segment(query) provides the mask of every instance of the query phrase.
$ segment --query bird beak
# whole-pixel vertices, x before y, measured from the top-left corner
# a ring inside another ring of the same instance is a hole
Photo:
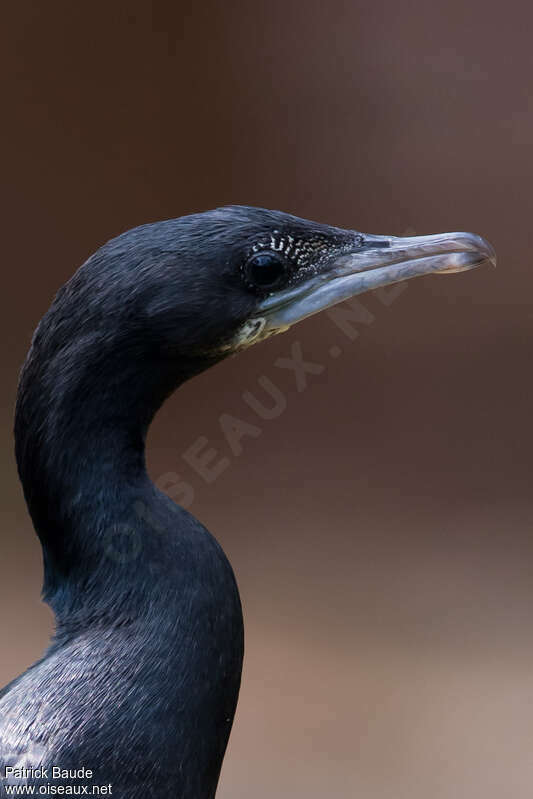
[[[280,332],[305,318],[361,293],[407,280],[413,277],[434,273],[441,274],[468,270],[488,262],[496,266],[496,254],[491,245],[484,239],[472,233],[459,232],[425,236],[404,237],[365,235],[354,251],[344,252],[329,262],[313,276],[286,290],[270,295],[259,304],[255,320],[263,322],[256,330],[255,340]]]

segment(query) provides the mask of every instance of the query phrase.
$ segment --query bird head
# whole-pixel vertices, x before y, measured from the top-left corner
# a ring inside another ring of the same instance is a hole
[[[372,235],[313,222],[281,212],[249,207],[229,206],[172,220],[142,226],[119,236],[98,252],[95,260],[110,263],[119,253],[122,269],[119,280],[127,285],[115,296],[123,296],[130,318],[132,307],[137,308],[150,336],[156,336],[165,346],[194,355],[208,354],[222,356],[245,348],[272,335],[286,330],[298,321],[360,293],[430,273],[448,273],[470,269],[487,261],[495,263],[495,252],[487,241],[472,233],[450,233],[426,236],[402,237]]]
[[[123,378],[132,390],[139,381],[131,375],[144,369],[142,382],[146,387],[160,375],[165,392],[218,360],[287,329],[300,320],[361,293],[429,273],[443,273],[466,270],[488,261],[495,263],[495,253],[489,243],[472,233],[454,233],[409,237],[371,235],[305,220],[282,212],[249,207],[231,206],[133,228],[101,247],[64,286],[36,332],[32,349],[38,366],[55,361],[56,382],[86,372],[79,385],[114,387]]]

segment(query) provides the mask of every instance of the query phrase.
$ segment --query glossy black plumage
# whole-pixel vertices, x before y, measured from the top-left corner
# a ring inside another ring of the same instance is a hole
[[[422,270],[408,260],[405,271],[398,268],[397,244],[390,238],[371,237],[261,209],[231,207],[136,228],[113,240],[96,252],[61,290],[38,327],[20,379],[15,428],[17,462],[28,506],[43,548],[45,578],[43,594],[57,617],[57,633],[43,658],[0,693],[0,773],[5,783],[43,785],[49,777],[6,775],[10,768],[88,768],[94,772],[92,784],[112,785],[112,795],[121,799],[208,799],[214,795],[237,701],[243,654],[243,631],[240,601],[232,570],[218,543],[199,522],[154,487],[145,471],[144,444],[149,423],[165,398],[181,383],[230,354],[351,293],[366,290],[369,275],[377,285],[444,268],[450,249],[443,256],[439,237],[410,240],[405,253],[432,251]],[[454,268],[475,266],[475,238],[456,245]],[[257,269],[271,269],[276,290],[268,291],[269,274],[257,274]],[[372,273],[369,265],[391,264]]]

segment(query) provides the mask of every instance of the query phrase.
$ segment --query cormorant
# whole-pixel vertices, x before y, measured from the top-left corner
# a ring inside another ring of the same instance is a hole
[[[64,284],[36,330],[20,379],[15,426],[17,463],[28,506],[44,553],[44,597],[55,613],[57,629],[45,656],[0,692],[0,775],[6,795],[14,785],[34,786],[35,794],[46,795],[61,785],[63,794],[84,793],[78,786],[102,786],[120,799],[209,799],[214,796],[237,702],[243,654],[243,630],[240,600],[232,569],[218,543],[195,518],[155,488],[145,470],[144,446],[148,426],[161,404],[178,385],[224,358],[316,312],[362,292],[431,272],[461,271],[495,258],[489,243],[468,233],[402,238],[369,235],[312,222],[280,212],[248,207],[226,207],[134,228],[104,245]]]

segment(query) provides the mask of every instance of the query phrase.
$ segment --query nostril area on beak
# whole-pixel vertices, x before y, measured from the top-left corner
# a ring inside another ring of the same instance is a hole
[[[363,235],[361,244],[363,248],[374,249],[382,249],[390,247],[391,243],[390,238],[385,236],[381,236]]]

